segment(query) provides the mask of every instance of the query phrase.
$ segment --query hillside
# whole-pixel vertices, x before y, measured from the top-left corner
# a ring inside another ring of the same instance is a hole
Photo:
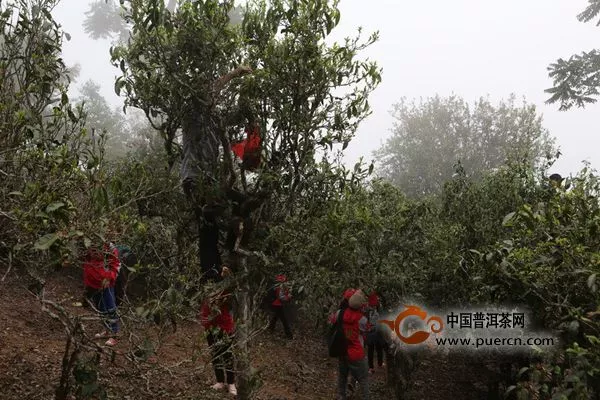
[[[176,332],[169,330],[156,354],[148,358],[147,362],[132,362],[128,354],[129,344],[145,336],[156,338],[158,333],[156,326],[147,326],[142,329],[125,329],[121,342],[112,350],[106,347],[101,364],[100,381],[113,399],[225,399],[231,396],[211,390],[213,376],[206,346],[201,337],[200,325],[192,320],[178,323]],[[61,361],[65,347],[65,331],[61,324],[48,316],[34,296],[13,277],[0,285],[0,371],[0,398],[4,400],[41,399],[53,398],[55,387],[59,381]],[[327,357],[323,343],[315,333],[297,327],[295,339],[287,342],[282,335],[259,334],[251,343],[251,355],[254,367],[258,369],[263,385],[256,396],[257,400],[314,400],[335,398],[337,371],[336,360]],[[474,399],[485,398],[485,384],[476,382],[479,370],[476,365],[458,364],[442,355],[428,354],[420,363],[413,377],[412,388],[406,398],[417,399],[433,398],[440,399]],[[61,304],[74,315],[94,315],[79,305],[81,283],[72,277],[54,277],[46,284],[45,297]],[[372,399],[392,399],[392,393],[386,385],[386,370],[380,369],[370,378]],[[99,325],[91,321],[85,323],[86,331],[94,333]]]

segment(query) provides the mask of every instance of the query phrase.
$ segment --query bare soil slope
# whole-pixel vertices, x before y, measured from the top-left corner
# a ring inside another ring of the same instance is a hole
[[[119,344],[113,349],[106,348],[101,363],[100,383],[106,390],[110,399],[142,400],[153,399],[223,399],[232,398],[227,393],[214,391],[210,387],[214,378],[206,345],[202,338],[199,324],[189,321],[179,324],[176,331],[163,336],[162,345],[155,354],[146,361],[132,362],[130,355],[130,340],[142,337],[156,337],[157,329],[154,325],[125,329]],[[0,283],[0,400],[52,399],[60,377],[61,366],[66,340],[65,330],[61,323],[53,319],[44,311],[34,295],[14,279]],[[322,339],[313,333],[296,328],[295,339],[291,341],[284,339],[280,331],[274,336],[264,332],[253,340],[251,348],[252,365],[256,368],[263,383],[257,395],[257,400],[304,400],[335,399],[337,361],[328,357]],[[485,385],[479,383],[477,366],[430,353],[423,358],[414,374],[410,391],[406,394],[409,399],[485,399]],[[91,311],[75,304],[81,300],[82,286],[77,279],[62,276],[53,279],[46,284],[45,297],[60,304],[75,315],[93,315]],[[370,378],[372,399],[393,399],[393,394],[386,385],[386,372],[382,369]],[[86,331],[92,334],[101,328],[99,321],[86,322]]]

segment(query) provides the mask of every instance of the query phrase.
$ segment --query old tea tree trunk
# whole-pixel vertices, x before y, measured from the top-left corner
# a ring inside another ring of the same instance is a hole
[[[236,231],[236,238],[231,260],[233,264],[237,265],[238,273],[237,278],[239,282],[237,296],[237,312],[238,320],[236,324],[236,360],[238,375],[236,379],[238,383],[238,399],[243,400],[250,399],[254,388],[252,372],[249,356],[248,345],[250,338],[251,306],[251,299],[249,279],[248,259],[252,256],[265,257],[260,252],[252,252],[242,249],[240,245],[244,232],[244,225],[243,221],[239,221]]]
[[[248,350],[250,313],[250,289],[248,279],[247,257],[244,255],[239,255],[239,261],[241,276],[241,283],[239,288],[238,309],[239,320],[237,336],[237,345],[239,348],[237,362],[239,372],[239,389],[238,398],[243,400],[251,398],[252,389],[251,380],[251,369]]]

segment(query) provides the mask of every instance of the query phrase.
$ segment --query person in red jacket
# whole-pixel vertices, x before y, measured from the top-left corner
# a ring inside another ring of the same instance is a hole
[[[247,138],[237,143],[231,145],[231,150],[238,158],[242,160],[242,168],[250,171],[254,171],[259,167],[261,160],[261,146],[260,127],[256,121],[251,120],[245,130]]]
[[[203,302],[200,312],[200,321],[203,327],[206,331],[208,345],[211,349],[211,359],[217,382],[211,387],[216,390],[228,389],[229,393],[233,395],[237,395],[237,390],[234,381],[234,359],[232,349],[232,336],[235,330],[235,325],[231,309],[231,294],[226,290],[219,290]]]
[[[102,249],[95,247],[89,247],[83,263],[83,279],[88,299],[103,318],[103,323],[105,327],[104,331],[95,335],[96,338],[108,338],[105,344],[109,346],[114,346],[117,342],[115,336],[119,333],[120,325],[118,313],[116,305],[114,287],[121,266],[119,259],[118,249],[110,243],[102,245]]]
[[[289,289],[286,284],[287,278],[285,275],[281,274],[276,276],[276,284],[270,289],[271,295],[271,305],[272,315],[269,326],[270,331],[274,332],[277,320],[281,320],[283,325],[286,336],[290,339],[293,339],[293,335],[285,311],[285,305],[291,300],[291,296],[289,292]]]
[[[364,348],[364,338],[367,328],[367,320],[362,311],[367,303],[367,299],[361,290],[349,289],[344,293],[344,299],[342,302],[341,307],[329,321],[335,323],[340,314],[342,308],[344,309],[343,318],[343,329],[346,334],[347,344],[347,351],[345,356],[339,358],[338,393],[338,400],[346,400],[347,396],[347,392],[348,375],[351,375],[358,383],[361,389],[363,400],[367,400],[370,398],[368,381],[368,368]]]

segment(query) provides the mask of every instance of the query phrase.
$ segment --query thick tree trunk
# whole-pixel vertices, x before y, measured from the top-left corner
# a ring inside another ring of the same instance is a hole
[[[77,350],[71,352],[71,346],[73,343],[73,336],[68,336],[65,350],[63,356],[61,373],[59,385],[56,389],[55,394],[55,400],[66,400],[70,393],[70,377],[75,358],[76,358],[78,353]]]
[[[252,391],[249,354],[248,349],[248,345],[250,334],[249,330],[250,318],[250,289],[248,281],[248,274],[247,261],[245,256],[239,256],[239,273],[241,273],[241,283],[239,287],[238,298],[238,316],[236,337],[237,341],[237,354],[236,354],[238,377],[238,400],[247,400],[251,399]]]

